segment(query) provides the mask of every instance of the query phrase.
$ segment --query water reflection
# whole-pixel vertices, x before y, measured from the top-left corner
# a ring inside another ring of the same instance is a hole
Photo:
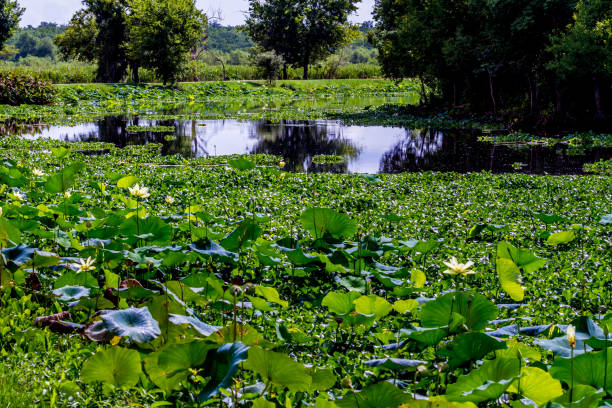
[[[584,163],[611,158],[612,148],[570,149],[565,144],[552,147],[536,145],[515,146],[497,145],[478,141],[478,133],[458,130],[449,131],[370,126],[347,126],[331,121],[282,121],[277,123],[268,121],[210,120],[155,120],[136,117],[110,116],[93,123],[86,123],[73,126],[35,126],[19,128],[13,127],[11,133],[21,134],[25,137],[48,137],[69,141],[98,141],[112,143],[120,147],[133,144],[162,143],[162,153],[166,155],[179,154],[186,157],[200,157],[230,154],[248,154],[265,153],[284,157],[288,170],[314,172],[323,171],[341,173],[351,172],[370,173],[397,173],[407,171],[453,171],[462,173],[475,171],[543,173],[559,174],[580,173]],[[169,139],[167,133],[151,132],[131,133],[126,130],[129,125],[144,126],[173,126],[176,133]],[[320,154],[330,154],[343,156],[345,161],[339,164],[319,165],[313,163],[313,157]],[[512,168],[521,163],[520,171]]]
[[[282,156],[288,164],[287,169],[291,171],[306,171],[311,172],[325,170],[341,173],[349,171],[347,161],[333,165],[318,165],[312,161],[314,156],[326,154],[343,156],[346,160],[354,160],[359,157],[361,150],[351,139],[345,137],[342,126],[326,123],[312,123],[293,121],[285,121],[281,123],[274,123],[267,121],[251,122],[249,132],[250,138],[257,140],[250,153],[263,153]]]

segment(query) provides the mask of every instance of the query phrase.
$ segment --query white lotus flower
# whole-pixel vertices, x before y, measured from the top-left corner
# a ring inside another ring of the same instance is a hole
[[[24,201],[26,198],[25,194],[22,193],[18,191],[14,191],[16,192],[13,192],[14,197],[20,201]]]
[[[143,199],[150,197],[149,189],[146,187],[142,187],[138,184],[133,185],[135,186],[129,188],[129,191],[132,196]]]
[[[173,197],[169,196],[168,196],[165,198],[165,202],[169,205],[171,205],[175,203],[175,199]]]
[[[34,168],[32,170],[32,174],[36,177],[43,177],[45,175],[40,169]]]
[[[88,259],[78,261],[76,264],[78,267],[78,272],[84,272],[96,270],[94,265],[95,261],[90,257],[86,258]]]
[[[463,275],[463,276],[467,275],[476,274],[476,272],[469,269],[475,264],[470,261],[464,264],[459,263],[455,257],[452,257],[450,261],[443,263],[449,268],[442,273],[452,275]]]

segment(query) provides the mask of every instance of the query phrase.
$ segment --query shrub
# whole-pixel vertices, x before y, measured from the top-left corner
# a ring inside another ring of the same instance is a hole
[[[261,53],[254,57],[254,62],[257,68],[257,71],[259,75],[270,83],[270,84],[280,77],[283,64],[283,59],[279,56],[273,52],[265,52]]]
[[[37,77],[20,75],[12,73],[0,73],[0,104],[18,105],[25,104],[32,104],[41,105],[50,104],[53,100],[55,95],[55,91],[51,83]]]

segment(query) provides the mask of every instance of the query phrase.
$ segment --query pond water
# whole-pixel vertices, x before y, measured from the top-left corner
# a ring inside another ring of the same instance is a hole
[[[450,131],[372,126],[349,126],[333,121],[242,121],[233,119],[217,120],[152,120],[135,117],[110,116],[98,121],[70,126],[43,126],[25,131],[21,136],[29,138],[45,137],[67,141],[94,141],[109,142],[121,147],[133,144],[162,143],[164,155],[180,154],[185,157],[196,157],[231,154],[275,154],[285,158],[288,170],[313,172],[324,171],[339,173],[396,173],[408,171],[453,171],[462,173],[478,171],[531,173],[536,174],[581,174],[583,164],[612,157],[612,148],[579,149],[560,144],[555,146],[529,145],[498,145],[479,141],[477,132],[457,130]],[[176,134],[156,132],[129,133],[126,129],[129,125],[148,126],[173,126]],[[345,159],[342,163],[322,165],[313,163],[312,156],[321,154],[340,155]]]

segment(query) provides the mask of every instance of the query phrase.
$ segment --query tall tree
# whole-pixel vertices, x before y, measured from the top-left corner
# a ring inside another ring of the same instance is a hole
[[[194,0],[130,0],[131,13],[129,17],[129,35],[130,41],[128,45],[130,56],[144,67],[153,69],[164,82],[173,82],[189,60],[190,52],[198,43],[202,37],[206,26],[206,15],[196,8]]]
[[[97,77],[100,82],[117,82],[123,79],[127,71],[129,63],[125,47],[125,43],[128,41],[127,34],[127,0],[82,0],[87,10],[92,13],[95,18],[97,29],[97,34],[95,40],[95,47],[98,65]]]
[[[2,49],[6,41],[12,36],[18,25],[21,17],[25,10],[26,9],[21,8],[17,2],[13,0],[0,0],[0,49]]]
[[[308,69],[309,65],[334,53],[351,38],[352,28],[348,22],[348,16],[357,9],[356,4],[360,0],[249,0],[250,4],[248,17],[246,23],[246,29],[254,41],[264,50],[274,51],[290,64],[303,67],[303,78],[308,80]]]

